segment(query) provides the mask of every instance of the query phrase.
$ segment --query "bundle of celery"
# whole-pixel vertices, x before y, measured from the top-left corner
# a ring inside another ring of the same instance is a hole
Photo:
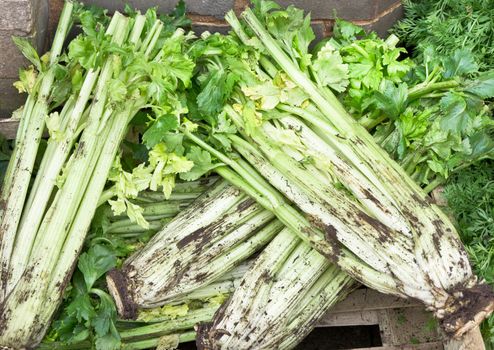
[[[454,69],[453,62],[449,62],[448,70],[442,71],[439,65],[421,81],[422,66],[414,67],[410,60],[398,61],[398,54],[402,49],[395,47],[395,37],[390,37],[385,41],[376,37],[373,33],[357,41],[356,34],[363,36],[365,32],[350,23],[339,20],[334,29],[334,34],[330,41],[334,51],[330,52],[334,60],[340,59],[344,62],[341,78],[350,82],[341,95],[345,105],[352,109],[361,124],[372,130],[379,125],[373,136],[403,164],[409,163],[411,153],[421,161],[407,166],[407,172],[420,184],[428,185],[426,190],[431,190],[445,179],[451,173],[492,153],[493,149],[489,134],[490,121],[486,113],[486,108],[477,101],[474,108],[469,111],[479,122],[457,131],[458,141],[436,127],[461,116],[453,114],[437,100],[469,90],[463,99],[479,99],[489,93],[489,80],[483,79],[472,80],[461,77],[462,71],[453,76],[447,71]],[[233,294],[228,302],[214,317],[212,323],[201,326],[198,341],[199,347],[225,349],[250,348],[291,348],[300,340],[295,337],[296,329],[302,338],[315,324],[310,320],[316,320],[327,311],[335,300],[344,297],[344,286],[337,283],[345,278],[344,274],[332,272],[331,278],[320,278],[316,281],[326,286],[325,291],[307,295],[309,288],[303,282],[320,273],[317,269],[317,255],[305,248],[307,262],[303,272],[292,276],[300,288],[293,284],[291,290],[284,289],[282,294],[267,283],[259,284],[259,280],[272,280],[280,286],[287,286],[289,274],[277,275],[276,269],[288,271],[292,268],[282,267],[266,259],[271,253],[271,259],[284,259],[278,254],[283,254],[280,244],[275,248],[269,245],[245,276],[245,282]],[[289,322],[288,314],[296,312],[300,294],[310,304],[305,306],[306,313]],[[411,84],[409,98],[406,94],[398,101],[398,92],[405,84],[405,79]],[[283,242],[288,246],[299,239],[285,232]],[[455,144],[463,139],[474,146],[472,152]],[[435,113],[434,118],[406,119],[415,114],[427,116]],[[394,133],[403,139],[407,138],[407,145],[395,141]],[[419,158],[411,152],[421,151],[420,147],[428,151]],[[367,73],[360,72],[359,67],[364,63],[369,66]],[[442,171],[430,164],[433,160],[444,167]],[[424,140],[434,141],[427,150],[423,144]],[[413,69],[415,74],[407,80],[405,74]],[[419,129],[414,129],[409,125],[416,125],[419,120],[421,124]],[[449,159],[434,158],[446,153]],[[358,82],[368,75],[374,78]],[[268,271],[275,274],[271,275],[259,275]],[[312,301],[320,306],[311,308]],[[473,86],[481,96],[475,96]],[[329,54],[324,49],[319,55]],[[353,284],[347,282],[347,289]],[[261,263],[263,257],[267,263]]]
[[[355,283],[351,278],[340,271],[324,257],[287,229],[280,232],[283,226],[273,215],[237,189],[220,181],[171,221],[142,249],[125,261],[122,270],[111,270],[107,276],[108,287],[115,301],[120,315],[126,318],[136,318],[138,309],[150,308],[184,299],[205,298],[225,289],[224,283],[218,277],[260,249],[276,236],[247,270],[228,303],[215,319],[214,328],[228,329],[229,325],[237,327],[230,334],[227,348],[240,349],[255,347],[274,348],[283,340],[282,348],[291,348],[303,339],[332,305],[345,296]],[[207,339],[207,326],[198,341],[216,347],[213,340]],[[238,340],[244,334],[249,334],[248,340]],[[230,282],[225,286],[230,289]]]
[[[370,135],[349,116],[329,88],[341,90],[339,75],[343,68],[341,62],[331,55],[331,47],[326,47],[327,55],[313,58],[308,54],[308,45],[314,37],[308,17],[304,18],[303,12],[292,7],[280,11],[272,2],[259,2],[254,11],[247,9],[243,14],[244,23],[239,22],[232,12],[227,17],[239,39],[247,46],[231,54],[232,45],[226,47],[233,39],[223,40],[224,54],[204,64],[198,79],[199,90],[196,107],[202,114],[202,120],[208,127],[191,130],[190,126],[180,128],[186,136],[232,169],[216,168],[219,174],[228,178],[277,215],[280,220],[353,277],[369,286],[382,292],[419,299],[441,320],[445,329],[452,334],[460,335],[482,320],[493,308],[493,292],[472,274],[468,258],[450,221],[413,181],[375,142]],[[211,94],[211,89],[219,83],[223,94]],[[283,193],[297,208],[289,206],[279,192]],[[231,152],[232,146],[251,166]],[[206,56],[213,50],[203,50]],[[259,177],[254,167],[263,177]]]
[[[210,283],[249,257],[271,240],[283,226],[279,221],[275,220],[272,213],[264,209],[242,192],[223,181],[215,185],[169,223],[142,249],[125,261],[122,270],[114,270],[109,273],[107,279],[108,285],[117,305],[120,315],[126,318],[134,318],[137,308],[147,308],[158,306]]]
[[[254,262],[253,266],[246,272],[240,284],[228,300],[216,313],[211,324],[204,323],[199,327],[197,342],[199,349],[292,349],[314,328],[316,324],[336,302],[344,298],[356,284],[348,275],[341,272],[323,256],[286,228],[279,233]]]
[[[479,64],[469,50],[456,50],[450,55],[439,55],[431,50],[425,50],[423,64],[416,64],[408,58],[398,59],[405,49],[396,46],[398,38],[392,35],[385,40],[377,38],[375,33],[365,34],[362,29],[348,22],[337,20],[333,36],[325,43],[318,43],[317,61],[329,57],[342,62],[340,80],[336,83],[344,89],[339,97],[355,119],[372,133],[375,140],[399,163],[415,182],[425,187],[424,191],[429,192],[446,181],[451,174],[487,158],[494,158],[494,125],[491,100],[494,95],[494,70],[479,73]]]
[[[155,312],[144,310],[168,303],[174,304],[181,299],[193,299],[210,297],[221,291],[232,292],[230,282],[217,279],[222,275],[264,246],[275,236],[273,240],[247,270],[221,315],[226,315],[226,320],[220,319],[222,323],[214,326],[221,328],[223,324],[236,326],[237,332],[231,332],[228,348],[248,348],[252,347],[273,348],[283,339],[283,348],[291,348],[303,339],[332,305],[345,296],[355,283],[351,278],[338,270],[324,257],[286,229],[280,232],[283,226],[273,215],[237,189],[223,181],[216,184],[170,222],[142,249],[125,261],[122,270],[111,270],[107,276],[108,287],[114,299],[120,315],[126,318],[136,318],[138,309],[141,315]],[[198,341],[206,344],[207,326]],[[244,334],[250,334],[247,342],[235,342]],[[129,332],[119,333],[123,342]],[[240,309],[236,303],[243,304]]]
[[[333,37],[339,40],[339,43],[333,40],[332,44],[336,44],[348,64],[350,72],[357,68],[357,65],[366,58],[355,57],[361,55],[364,48],[368,50],[371,48],[377,51],[375,55],[369,56],[379,62],[374,63],[377,71],[379,65],[380,55],[394,57],[394,59],[388,59],[385,65],[389,66],[389,72],[392,73],[391,76],[381,77],[384,83],[397,83],[400,79],[404,78],[404,74],[413,67],[408,61],[399,62],[396,55],[401,50],[395,47],[394,38],[392,37],[385,42],[384,41],[372,36],[363,40],[357,40],[349,37],[357,33],[361,33],[361,29],[343,21],[340,21],[335,31],[339,29],[339,26],[347,26],[340,31],[346,34]],[[243,303],[244,307],[243,311],[236,314],[236,308],[226,308],[225,312],[220,313],[217,317],[214,322],[219,329],[223,329],[230,321],[234,324],[232,320],[236,317],[240,317],[243,321],[242,325],[239,325],[235,332],[231,332],[225,346],[234,348],[240,346],[238,342],[245,341],[245,339],[241,340],[237,339],[250,327],[254,327],[257,332],[262,332],[263,327],[259,327],[257,319],[254,312],[249,313],[244,311],[256,304],[256,311],[258,314],[262,313],[254,294],[245,295],[246,292],[243,288],[233,295],[231,303],[233,305],[238,302]],[[192,51],[196,50],[205,56],[197,58],[200,60],[205,58],[206,64],[210,64],[216,68],[217,61],[212,63],[210,59],[216,55],[224,55],[232,52],[237,53],[234,50],[239,48],[231,38],[216,35],[214,36],[205,36],[203,41],[196,42]],[[412,102],[429,93],[437,91],[442,93],[449,88],[460,88],[459,83],[450,78],[449,81],[441,82],[437,82],[438,75],[439,71],[436,69],[431,75],[426,77],[427,81],[422,84],[418,84],[416,88],[412,88]],[[383,93],[388,93],[389,85],[372,83],[359,85],[355,82],[357,78],[354,74],[352,77],[352,90],[348,95],[348,101],[345,105],[354,106],[358,106],[359,102],[355,100],[359,97],[361,101],[363,96],[369,99],[375,94],[379,92],[379,88],[373,86],[378,85],[380,87],[384,86],[388,88]],[[279,314],[274,316],[264,324],[265,328],[270,328],[273,338],[265,336],[261,336],[250,338],[251,341],[256,341],[252,339],[262,339],[267,344],[282,333],[281,329],[286,329],[286,324],[282,322],[283,317]],[[382,113],[382,102],[378,107],[368,108],[371,111],[377,116],[370,115],[363,118],[360,122],[365,125],[369,123],[368,127],[373,128],[376,124],[391,117],[387,114]],[[225,140],[223,133],[229,128],[225,119],[220,119],[218,123],[215,127],[216,131],[209,140],[216,146],[218,142],[224,142]],[[312,269],[310,263],[303,273],[303,277],[309,281],[320,273],[317,268]],[[335,282],[333,285],[333,299],[328,297],[324,300],[335,300],[338,288],[338,278],[342,278],[344,275],[335,273],[332,277]],[[308,318],[303,319],[299,318],[296,329],[309,329],[314,323],[310,322]],[[258,263],[256,267],[251,269],[246,276],[246,280],[251,276],[257,276],[264,268],[262,263]],[[207,343],[210,346],[216,346],[220,347],[219,343],[213,345],[215,340],[208,339],[206,330],[203,330],[203,336],[200,341]],[[232,173],[228,173],[227,169],[218,168],[218,172],[227,178],[232,179]],[[484,154],[481,152],[470,155],[470,162],[474,161]],[[273,310],[290,310],[290,304],[286,304],[281,307],[279,305]],[[308,260],[317,266],[317,263],[313,260],[317,261],[318,254],[311,252],[313,256]],[[297,290],[289,294],[291,297],[305,293],[304,289],[299,291]],[[275,258],[280,251],[272,250],[268,249],[272,254],[271,258]],[[318,309],[322,315],[326,311],[329,306]],[[356,45],[362,46],[362,50],[351,51]],[[149,292],[153,291],[154,287],[150,285],[144,288]],[[298,239],[296,237],[285,234],[285,236],[290,237],[293,243]],[[283,324],[283,326],[277,332],[273,331],[273,328]],[[485,123],[474,125],[480,131]],[[400,130],[401,125],[397,124],[396,128],[390,132]],[[301,281],[302,276],[292,276],[296,280]],[[337,60],[339,57],[335,51],[332,58]],[[174,276],[163,273],[160,278]],[[316,312],[312,313],[313,319],[317,319],[318,315]],[[390,67],[401,67],[400,70],[394,71]],[[467,87],[476,86],[471,82],[467,82]],[[210,78],[216,84],[221,81],[213,80],[214,76]],[[287,303],[294,301],[287,296]],[[151,244],[158,246],[158,240]],[[256,172],[251,171],[249,175],[253,176]],[[380,79],[379,74],[376,75],[375,80]],[[261,288],[253,283],[252,288],[256,287]],[[278,276],[278,280],[281,283],[282,278]],[[173,254],[173,256],[178,257],[182,255]],[[130,290],[138,289],[130,286]],[[460,154],[459,150],[455,149],[453,150]],[[409,167],[412,173],[414,167]],[[332,283],[327,283],[328,289]],[[247,164],[242,165],[248,169]],[[197,98],[200,102],[200,94]],[[286,279],[283,283],[289,283]],[[208,84],[211,84],[207,77]],[[209,94],[210,90],[205,90]],[[425,97],[430,99],[430,95]],[[465,158],[466,154],[461,154]],[[433,182],[437,185],[437,180]],[[159,264],[154,264],[153,268]],[[272,268],[268,263],[268,268]],[[159,272],[154,274],[158,276]],[[251,277],[255,280],[257,277]],[[222,339],[221,343],[226,340]],[[355,58],[359,58],[358,62]],[[433,97],[437,98],[437,94]],[[366,104],[363,105],[369,105],[372,103]],[[377,118],[377,121],[372,120]],[[427,162],[423,161],[424,165]],[[349,52],[348,55],[344,53]],[[234,68],[239,69],[238,66]],[[408,104],[412,105],[410,101]],[[304,248],[309,251],[307,247]],[[423,179],[417,179],[423,181]],[[146,249],[150,249],[148,246]],[[266,286],[264,288],[270,288]],[[378,114],[380,112],[383,114]],[[485,151],[485,149],[480,150]],[[275,298],[270,299],[275,300]],[[213,325],[212,327],[216,329]]]
[[[23,110],[15,148],[7,173],[2,194],[1,241],[0,344],[4,346],[33,347],[40,341],[53,314],[60,302],[121,143],[129,124],[139,110],[159,105],[159,110],[178,116],[182,111],[179,100],[180,89],[188,85],[194,64],[182,51],[187,38],[182,30],[166,30],[152,9],[145,16],[134,12],[130,18],[115,12],[108,24],[105,18],[97,18],[89,11],[81,10],[76,13],[82,24],[83,33],[70,42],[66,53],[62,53],[62,43],[73,19],[74,3],[66,2],[52,49],[48,57],[39,58],[27,43],[22,43],[23,51],[36,67],[38,74],[32,68],[23,74],[19,85],[30,93]],[[162,183],[161,179],[183,171],[179,167],[183,160],[177,156],[173,160],[158,146],[150,152],[150,164],[139,167],[136,172],[144,179],[137,187],[125,188],[112,203],[117,213],[127,210],[128,216],[143,223],[141,211],[125,197],[148,187],[154,189]],[[30,181],[39,142],[46,122],[50,135],[38,172],[31,186]],[[172,169],[164,172],[162,167],[168,163]],[[53,109],[62,105],[60,112]]]
[[[124,323],[115,321],[116,309],[100,277],[165,225],[164,229],[107,278],[122,315],[136,317],[136,308],[167,304],[166,309],[191,300],[210,298],[219,291],[235,292],[209,324],[200,326],[199,346],[215,348],[292,348],[314,325],[318,318],[356,284],[349,276],[382,292],[419,299],[440,318],[446,331],[458,336],[482,320],[494,307],[492,290],[472,274],[468,259],[451,223],[416,184],[432,189],[457,170],[494,153],[487,99],[493,96],[493,73],[478,74],[474,61],[462,51],[447,58],[428,57],[418,69],[408,60],[398,61],[400,51],[393,36],[384,41],[371,36],[356,40],[364,34],[353,25],[337,22],[334,39],[319,44],[317,54],[310,55],[307,48],[314,37],[309,18],[293,7],[281,11],[273,2],[258,1],[254,10],[245,10],[242,23],[231,13],[226,17],[236,33],[227,36],[206,34],[189,45],[194,37],[161,22],[151,10],[144,16],[131,11],[129,18],[117,13],[110,20],[79,9],[71,16],[73,4],[67,2],[51,55],[39,58],[27,43],[18,42],[35,67],[22,72],[18,88],[29,92],[2,195],[1,221],[0,346],[36,346],[61,300],[97,206],[107,201],[110,205],[95,213],[98,232],[90,234],[90,248],[80,257],[69,294],[71,302],[53,328],[53,341],[72,328],[72,340],[84,348],[94,327],[98,349],[140,348],[193,338],[192,324],[209,320],[219,304],[179,320],[125,330]],[[177,176],[189,182],[213,170],[237,187],[220,182],[188,209],[183,210],[200,192],[187,193],[188,183],[174,183]],[[84,32],[70,43],[66,54],[60,49],[73,17],[80,20]],[[38,144],[46,122],[50,137],[39,168],[31,184]],[[232,268],[269,243],[253,265]],[[130,124],[138,132],[137,143],[122,141]],[[129,163],[124,154],[130,149],[141,160]],[[235,282],[238,271],[246,272],[241,282]],[[405,168],[400,168],[380,146]]]
[[[218,178],[210,177],[201,180],[177,183],[172,193],[165,199],[164,193],[144,191],[130,202],[143,208],[143,216],[150,225],[147,229],[130,222],[128,217],[114,215],[109,204],[103,204],[97,210],[73,275],[64,295],[64,301],[43,342],[55,348],[69,348],[92,344],[98,349],[104,350],[119,349],[123,340],[120,334],[120,323],[117,319],[117,310],[106,285],[104,276],[109,270],[121,266],[124,260],[144,246],[163,225],[161,221],[169,221],[209,188]],[[183,300],[174,299],[174,303],[182,303],[190,299],[207,299],[230,293],[236,280],[242,276],[245,266],[241,266],[229,274],[224,275],[214,283],[192,294],[186,295]],[[112,185],[100,198],[101,203],[115,189]]]

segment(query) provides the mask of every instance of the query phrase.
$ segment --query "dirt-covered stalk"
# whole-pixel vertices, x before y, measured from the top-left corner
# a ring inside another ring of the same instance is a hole
[[[282,223],[288,227],[305,241],[313,246],[330,260],[335,261],[349,274],[358,280],[367,279],[372,281],[374,288],[384,293],[405,297],[404,293],[399,290],[395,280],[391,277],[378,272],[345,247],[337,242],[332,241],[326,242],[324,238],[326,234],[310,221],[297,209],[289,204],[269,182],[256,172],[274,168],[267,162],[255,162],[256,169],[246,162],[242,162],[238,156],[233,159],[215,149],[196,136],[185,131],[186,136],[197,144],[213,154],[228,166],[217,167],[215,171],[221,176],[253,198],[266,209],[272,211]],[[279,182],[287,184],[282,178]],[[256,154],[251,154],[256,158]]]
[[[314,249],[299,239],[297,235],[285,228],[264,250],[244,276],[242,281],[228,301],[219,310],[210,324],[202,324],[199,329],[197,343],[199,349],[248,349],[252,348],[273,349],[291,349],[312,330],[316,323],[332,305],[345,296],[355,284],[351,278],[340,271]]]
[[[141,250],[126,260],[121,271],[115,270],[109,273],[107,279],[112,294],[116,302],[120,314],[128,318],[135,317],[135,309],[154,307],[187,294],[202,286],[207,285],[242,262],[267,243],[282,227],[281,223],[273,220],[275,215],[265,210],[246,195],[222,181],[200,197],[190,206],[171,221]]]
[[[95,93],[97,98],[104,99],[103,89],[110,79],[112,72],[111,63],[107,62],[102,69],[91,69],[87,72],[84,82],[73,106],[66,115],[62,115],[61,124],[66,127],[56,131],[62,135],[48,139],[48,145],[40,169],[35,179],[34,184],[27,202],[16,238],[16,242],[13,252],[15,258],[11,263],[10,270],[11,286],[13,287],[26,267],[37,232],[42,222],[49,200],[57,186],[57,179],[68,157],[80,130],[81,120],[85,109],[92,113],[98,113],[95,109],[87,107],[97,80],[98,84]],[[108,30],[106,34],[112,36],[112,42],[118,45],[122,44],[125,38],[121,32],[115,34]],[[122,29],[117,25],[108,28]],[[117,21],[119,16],[114,16],[112,20]],[[7,293],[11,291],[7,287]]]

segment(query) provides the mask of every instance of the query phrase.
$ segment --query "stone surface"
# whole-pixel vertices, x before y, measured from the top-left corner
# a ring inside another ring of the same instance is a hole
[[[31,0],[2,0],[0,3],[0,31],[8,31],[17,35],[27,34],[32,32],[35,21],[33,17],[34,15],[34,5]]]
[[[40,38],[44,38],[44,33],[46,29],[48,21],[48,13],[49,11],[48,0],[0,0],[0,33],[21,36],[36,34],[37,33]]]
[[[6,118],[11,116],[11,112],[23,104],[25,100],[26,96],[25,94],[19,94],[17,90],[13,87],[13,83],[18,79],[4,79],[0,78],[0,118]]]
[[[400,5],[395,7],[390,11],[382,15],[381,17],[377,18],[369,23],[356,23],[363,26],[367,30],[372,30],[377,32],[379,36],[384,37],[389,36],[388,31],[397,21],[403,17],[403,10],[404,12],[403,6]]]
[[[46,45],[46,41],[48,34],[48,24],[49,20],[50,12],[49,0],[37,0],[36,17],[35,15],[36,20],[33,35],[35,35],[37,48],[39,52],[44,52],[44,49],[50,45]]]
[[[23,18],[9,19],[13,23],[23,23],[28,20],[31,23],[27,26],[25,26],[26,32],[22,32],[18,30],[4,29],[0,28],[0,78],[17,78],[19,68],[27,64],[27,62],[12,40],[12,36],[26,37],[41,54],[44,50],[44,45],[48,21],[48,15],[49,9],[47,0],[31,0],[29,1],[9,1],[14,8],[16,3],[27,9],[24,13],[18,12],[19,16],[24,15],[28,18]],[[35,4],[35,15],[31,16],[30,12],[33,4]],[[4,13],[0,12],[0,21],[5,22]],[[0,8],[4,5],[2,1]]]
[[[318,41],[325,37],[325,24],[321,21],[317,21],[319,22],[312,22],[311,25],[313,30],[316,37],[315,41]]]
[[[0,0],[0,107],[0,117],[8,116],[12,111],[20,106],[25,98],[22,94],[21,96],[11,84],[18,79],[19,68],[27,66],[29,64],[15,45],[12,40],[12,35],[27,38],[41,54],[44,50],[48,24],[49,6],[48,0]]]
[[[12,40],[11,35],[7,34],[2,34],[0,31],[0,78],[17,78],[18,74],[19,68],[28,64],[27,60],[24,57],[18,49]],[[34,40],[34,36],[29,36],[28,39],[32,41]]]
[[[225,24],[219,24],[203,22],[193,22],[192,26],[192,30],[196,33],[202,33],[206,31],[209,31],[210,33],[214,33],[218,32],[223,34],[227,34],[230,30],[231,29],[229,25]]]
[[[209,15],[221,18],[223,18],[226,13],[227,12],[234,7],[234,0],[196,0],[194,1],[190,0],[186,0],[186,5],[189,13],[194,13],[204,15]],[[172,1],[173,7],[176,1]]]
[[[376,10],[377,10],[376,14],[382,13],[383,12],[390,8],[391,8],[395,6],[399,3],[401,4],[401,0],[378,0],[376,6]]]
[[[283,6],[295,5],[295,6],[311,12],[311,19],[334,19],[336,10],[336,16],[340,18],[352,20],[367,20],[375,18],[380,13],[391,6],[392,4],[398,2],[395,0],[314,0],[309,1],[305,0],[279,0],[278,3]]]
[[[122,10],[127,3],[132,7],[143,10],[156,5],[160,11],[164,13],[172,11],[177,3],[177,0],[82,0],[83,3],[88,4],[96,5],[108,8],[112,11],[117,10]],[[234,7],[234,0],[185,0],[187,11],[190,13],[202,15],[210,15],[219,18],[223,18],[226,12]]]

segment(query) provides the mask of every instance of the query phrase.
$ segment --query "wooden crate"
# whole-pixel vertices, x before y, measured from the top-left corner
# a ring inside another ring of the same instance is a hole
[[[380,331],[382,346],[367,348],[361,348],[357,350],[486,350],[478,326],[459,340],[447,340],[440,331],[431,314],[425,311],[423,307],[419,302],[382,294],[367,288],[362,288],[356,290],[345,299],[333,307],[319,323],[317,327],[366,326],[377,325]],[[11,119],[0,119],[0,133],[8,139],[15,139],[18,121]]]
[[[359,350],[468,350],[486,350],[478,327],[473,330],[459,340],[447,340],[440,330],[431,313],[425,311],[423,307],[419,302],[382,294],[367,288],[362,288],[355,291],[329,311],[317,326],[320,327],[363,326],[378,325],[380,331],[382,346],[367,348],[359,348]]]

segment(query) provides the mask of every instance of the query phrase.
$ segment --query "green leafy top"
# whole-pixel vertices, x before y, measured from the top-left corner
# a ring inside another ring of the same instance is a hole
[[[494,69],[494,8],[492,0],[430,0],[418,1],[404,0],[405,17],[394,26],[393,31],[403,40],[407,47],[414,47],[414,54],[419,61],[424,61],[424,51],[430,46],[438,55],[450,56],[458,49],[469,51],[479,65],[481,70],[487,70]]]
[[[486,158],[494,158],[494,148],[492,110],[488,99],[494,96],[494,72],[478,72],[479,67],[471,53],[466,50],[456,50],[449,56],[440,56],[431,49],[425,50],[423,64],[414,65],[410,59],[399,58],[406,50],[396,46],[397,38],[392,36],[383,41],[373,33],[367,34],[354,25],[338,19],[335,29],[335,34],[320,50],[328,46],[336,48],[348,70],[347,77],[349,85],[339,97],[355,118],[372,132],[378,142],[403,165],[416,181],[431,189],[445,180],[453,172]]]

